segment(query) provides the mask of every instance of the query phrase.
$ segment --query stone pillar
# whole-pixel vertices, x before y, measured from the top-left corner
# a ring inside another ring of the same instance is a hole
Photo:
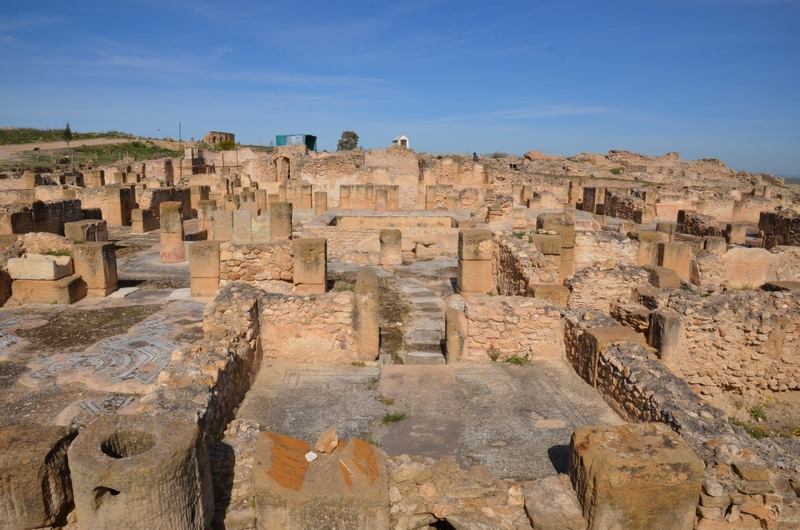
[[[574,216],[574,208],[566,209],[564,214],[548,213],[540,214],[537,218],[537,229],[557,232],[561,239],[562,244],[561,257],[561,261],[559,267],[559,277],[561,280],[573,274],[574,262],[574,251],[575,233],[574,220],[570,218],[570,215]]]
[[[255,192],[257,206],[260,213],[266,212],[268,205],[268,194],[266,189],[257,189]]]
[[[398,229],[382,229],[379,234],[380,246],[380,264],[384,267],[398,265],[402,265],[402,232]]]
[[[293,281],[299,294],[318,294],[325,293],[327,289],[327,238],[299,238],[294,240],[294,254]]]
[[[214,296],[219,288],[220,266],[220,241],[199,241],[189,244],[189,260],[191,284],[191,296]]]
[[[318,216],[327,211],[327,192],[321,191],[316,191],[314,195],[315,215]]]
[[[512,227],[514,230],[523,229],[527,229],[527,221],[525,215],[527,208],[515,207],[512,212]]]
[[[210,186],[204,185],[193,185],[189,186],[190,192],[190,203],[191,215],[198,215],[199,211],[199,205],[201,201],[207,201],[209,198],[210,190]]]
[[[219,241],[229,241],[233,239],[233,211],[227,210],[213,210],[213,239]]]
[[[280,195],[278,194],[268,194],[267,197],[267,205],[268,209],[271,208],[272,203],[282,202],[280,199]]]
[[[426,186],[425,201],[425,210],[435,210],[435,192],[436,186]]]
[[[619,426],[589,426],[580,428],[573,433],[570,446],[569,475],[590,528],[646,529],[651,530],[692,530],[704,472],[704,464],[681,437],[662,423],[639,423]]]
[[[223,197],[223,209],[225,210],[234,211],[239,209],[240,203],[240,199],[239,195],[235,194],[225,194]]]
[[[662,362],[671,372],[676,373],[682,362],[685,350],[683,343],[683,319],[678,312],[666,309],[659,309],[651,312],[648,333],[648,344],[659,351],[659,355]]]
[[[379,328],[379,296],[378,277],[374,270],[362,266],[357,276],[355,291],[354,322],[354,328],[358,349],[358,358],[362,361],[372,361],[378,358],[380,337]]]
[[[530,185],[523,185],[522,188],[522,200],[521,204],[525,206],[527,206],[528,202],[528,200],[532,198],[533,197],[532,186]]]
[[[232,240],[239,242],[248,242],[252,241],[252,212],[249,210],[238,210],[233,212],[233,229]]]
[[[726,225],[724,233],[725,238],[728,244],[744,245],[746,238],[746,231],[747,225],[743,223],[731,223]]]
[[[727,251],[727,243],[725,237],[713,236],[705,236],[703,239],[703,249],[716,255],[721,256]]]
[[[639,231],[634,236],[639,243],[639,249],[637,261],[637,265],[656,265],[658,262],[658,248],[659,236],[657,232],[653,231]]]
[[[458,252],[458,266],[457,283],[459,292],[465,295],[484,295],[495,290],[492,268],[494,246],[492,230],[480,229],[466,229],[459,231]]]
[[[658,245],[658,265],[662,267],[674,270],[684,282],[689,283],[692,254],[691,247],[685,243],[677,242],[660,242]]]
[[[312,185],[301,185],[300,190],[301,195],[300,200],[300,209],[312,209]]]
[[[131,229],[131,233],[143,233],[158,229],[158,221],[150,210],[135,209],[131,211],[131,220],[132,218]]]
[[[216,209],[216,200],[200,200],[197,205],[198,229],[201,230],[206,230],[209,235],[213,235],[213,213]]]
[[[62,526],[72,506],[73,497],[66,451],[78,432],[73,428],[58,426],[34,426],[28,425],[6,427],[0,430],[0,475],[3,479],[3,485],[0,489],[0,528],[6,529],[37,528]]]
[[[109,226],[130,226],[131,222],[130,196],[131,192],[130,188],[114,187],[106,188],[106,195],[108,203],[108,215],[106,221]]]
[[[206,441],[195,424],[183,419],[148,416],[141,414],[104,416],[91,423],[70,446],[68,455],[75,500],[75,509],[80,530],[124,527],[133,530],[163,528],[179,528],[189,530],[204,530],[210,527],[214,514],[214,503],[209,459]]]
[[[374,212],[386,212],[388,205],[388,190],[385,188],[376,188],[375,191],[375,199]]]
[[[340,185],[340,204],[339,208],[344,210],[350,208],[350,186]]]
[[[252,219],[256,219],[260,212],[256,200],[256,196],[255,192],[241,192],[241,199],[239,209],[242,210],[246,210],[250,212]]]
[[[522,204],[522,184],[512,184],[512,196],[514,200],[514,204]]]
[[[115,252],[115,243],[99,242],[97,243],[86,243],[73,245],[72,251],[75,273],[80,275],[87,286],[87,297],[104,297],[117,290],[118,286],[117,264]],[[162,243],[162,257],[163,255],[163,241]]]
[[[291,239],[292,233],[292,219],[293,207],[291,203],[283,202],[279,202],[271,204],[270,211],[270,234],[272,242],[282,240]]]
[[[400,198],[399,190],[399,186],[393,185],[388,187],[387,203],[387,207],[388,211],[399,211],[399,196]]]
[[[465,314],[465,306],[463,300],[458,297],[454,297],[445,312],[445,339],[446,343],[445,352],[446,364],[451,364],[459,362],[466,352],[467,346],[468,325]]]
[[[166,263],[174,263],[186,261],[185,248],[183,239],[184,233],[181,212],[183,204],[180,202],[169,201],[160,203],[161,244],[160,253],[160,261]]]
[[[674,235],[677,229],[677,223],[670,221],[661,221],[656,223],[656,232],[661,234],[660,239],[662,241],[671,241],[674,239]]]

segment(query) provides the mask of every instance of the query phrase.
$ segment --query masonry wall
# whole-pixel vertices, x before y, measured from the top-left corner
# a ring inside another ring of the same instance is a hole
[[[493,266],[495,278],[495,293],[506,296],[526,296],[529,285],[540,284],[555,284],[560,283],[558,269],[561,256],[546,256],[539,252],[526,240],[509,237],[500,237],[496,241]]]
[[[494,354],[497,361],[502,361],[512,356],[523,357],[527,356],[531,359],[564,359],[563,328],[560,311],[545,300],[523,297],[485,296],[467,296],[453,299],[447,317],[447,352],[448,362],[490,363]]]
[[[304,363],[347,362],[358,362],[358,353],[353,324],[354,294],[350,292],[332,292],[311,296],[287,296],[268,294],[262,295],[260,316],[261,344],[265,358]]]
[[[293,242],[259,243],[247,243],[225,242],[220,245],[220,286],[225,286],[228,282],[241,281],[261,288],[268,292],[289,293],[293,291]]]
[[[639,241],[619,233],[607,231],[575,231],[574,270],[579,271],[587,267],[610,268],[616,266],[636,266],[638,262],[639,246]]]
[[[567,278],[564,283],[570,290],[568,301],[568,308],[586,307],[609,314],[611,302],[628,303],[634,300],[634,289],[639,286],[649,285],[649,274],[644,268],[637,266],[627,266],[623,265],[607,269],[600,269],[593,267],[587,267],[575,273],[571,278]]]

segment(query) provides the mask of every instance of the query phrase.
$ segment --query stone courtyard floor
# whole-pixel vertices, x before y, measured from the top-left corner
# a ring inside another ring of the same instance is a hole
[[[324,429],[335,426],[341,438],[358,437],[378,445],[391,456],[407,454],[437,458],[455,454],[462,468],[482,464],[496,477],[529,480],[566,471],[570,434],[581,426],[593,424],[622,424],[623,420],[563,361],[537,361],[525,366],[514,366],[502,363],[458,366],[396,366],[368,367],[341,365],[264,364],[238,412],[237,418],[258,423],[261,428],[313,442]]]

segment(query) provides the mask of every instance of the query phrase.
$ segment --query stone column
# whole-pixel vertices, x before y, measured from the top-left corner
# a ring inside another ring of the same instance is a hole
[[[459,231],[458,254],[458,266],[457,281],[459,292],[465,295],[485,295],[495,289],[492,267],[494,244],[492,230],[480,229],[467,229]]]
[[[656,223],[656,232],[660,234],[661,241],[672,241],[677,228],[677,223],[672,221],[661,221]]]
[[[727,243],[732,244],[741,245],[745,244],[747,224],[742,223],[731,223],[726,225],[724,233]]]
[[[375,199],[374,212],[386,212],[388,204],[388,190],[385,188],[376,188],[375,191]]]
[[[185,248],[183,237],[184,235],[181,212],[183,204],[180,202],[169,201],[160,203],[160,219],[161,229],[160,260],[164,263],[174,263],[186,261]]]
[[[210,238],[213,234],[213,213],[216,209],[216,200],[200,200],[197,205],[198,229],[201,230],[206,230]]]
[[[382,229],[379,234],[380,246],[380,264],[384,267],[398,265],[402,265],[402,232],[398,229]]]
[[[327,192],[321,191],[314,192],[315,215],[318,216],[327,211]]]
[[[219,288],[220,266],[220,241],[199,241],[189,244],[189,260],[191,284],[191,296],[214,296]]]
[[[266,189],[255,189],[256,203],[257,203],[259,212],[262,213],[266,212],[268,205],[268,194]]]
[[[685,349],[683,345],[683,317],[675,311],[666,309],[659,309],[651,313],[648,334],[648,344],[658,350],[661,361],[671,372],[676,373],[682,363]]]
[[[634,234],[634,238],[639,241],[639,248],[637,260],[637,265],[656,265],[658,262],[658,248],[659,236],[657,232],[653,231],[640,231]]]
[[[327,289],[327,238],[299,238],[294,240],[294,252],[293,281],[299,294],[318,294],[325,293]]]
[[[689,283],[692,254],[691,247],[685,243],[677,242],[661,242],[658,246],[658,265],[662,267],[674,270],[684,282]]]
[[[130,218],[129,195],[132,191],[128,188],[116,187],[110,187],[106,189],[106,194],[108,205],[108,215],[106,221],[109,226],[129,226],[131,222]]]
[[[104,297],[117,290],[118,286],[117,264],[114,243],[102,242],[78,244],[74,245],[72,250],[75,272],[80,275],[86,284],[88,297]]]
[[[292,203],[282,202],[272,203],[270,209],[270,234],[272,242],[282,240],[291,239],[292,233],[292,218],[293,208]]]
[[[362,361],[371,361],[378,358],[380,337],[379,328],[379,296],[378,277],[374,270],[362,267],[357,276],[355,291],[354,324],[354,328],[358,349],[358,358]]]
[[[522,188],[522,200],[521,204],[525,206],[527,206],[528,202],[529,199],[533,197],[532,186],[530,185],[523,185]]]

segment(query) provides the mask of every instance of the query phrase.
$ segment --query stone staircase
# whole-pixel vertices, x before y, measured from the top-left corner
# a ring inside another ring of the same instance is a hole
[[[446,303],[444,299],[417,280],[412,278],[400,278],[398,284],[403,293],[408,297],[410,304],[410,310],[403,334],[406,351],[399,354],[408,365],[438,365],[445,364],[445,359],[443,354],[445,333],[445,316]]]

